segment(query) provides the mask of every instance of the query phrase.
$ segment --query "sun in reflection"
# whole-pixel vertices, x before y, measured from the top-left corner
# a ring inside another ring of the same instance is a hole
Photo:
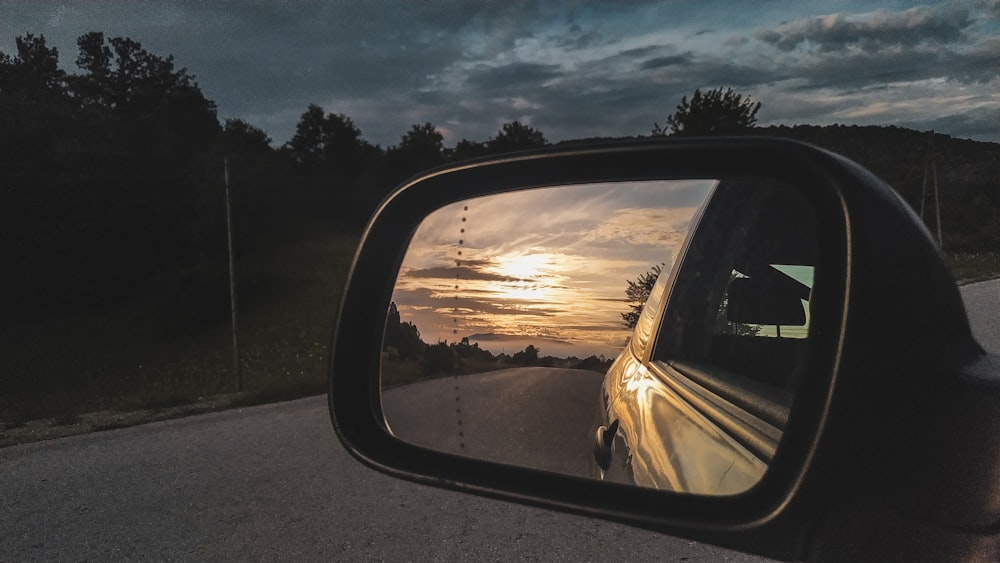
[[[494,298],[503,302],[516,303],[516,308],[530,307],[534,304],[541,304],[552,301],[554,297],[554,289],[559,286],[561,278],[559,273],[560,267],[558,262],[559,256],[542,252],[532,252],[528,253],[510,253],[498,256],[492,260],[493,264],[490,268],[491,273],[507,278],[501,282],[490,284],[486,291]]]
[[[513,253],[495,257],[495,264],[492,268],[495,273],[506,277],[524,281],[531,281],[536,280],[552,269],[550,263],[551,255],[538,253],[525,254]]]

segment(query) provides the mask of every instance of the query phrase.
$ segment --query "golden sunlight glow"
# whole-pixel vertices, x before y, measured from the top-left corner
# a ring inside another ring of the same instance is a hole
[[[625,284],[656,264],[670,261],[688,231],[689,221],[716,181],[695,180],[566,186],[486,196],[453,204],[427,217],[415,234],[403,263],[393,299],[405,321],[416,324],[425,342],[471,340],[496,352],[518,350],[531,343],[548,355],[583,357],[596,353],[614,357],[622,348],[629,332],[621,321],[625,310]]]
[[[552,256],[548,254],[506,254],[495,258],[497,265],[491,270],[500,275],[524,281],[534,281],[541,277],[543,273],[552,269],[550,262]]]

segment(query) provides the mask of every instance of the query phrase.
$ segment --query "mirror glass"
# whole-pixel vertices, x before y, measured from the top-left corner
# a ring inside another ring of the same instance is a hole
[[[480,197],[449,205],[428,216],[415,232],[397,277],[383,342],[381,377],[383,411],[391,431],[403,440],[435,450],[507,464],[647,487],[702,494],[735,494],[760,480],[778,443],[791,398],[796,345],[807,340],[813,261],[811,245],[797,242],[783,254],[764,250],[772,239],[813,240],[808,205],[772,209],[775,201],[796,198],[759,182],[695,179],[558,186]],[[780,375],[776,362],[750,370],[739,358],[763,362],[770,353],[789,357]]]

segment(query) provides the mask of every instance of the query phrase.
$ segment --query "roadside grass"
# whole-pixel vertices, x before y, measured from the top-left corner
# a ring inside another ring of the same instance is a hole
[[[948,255],[946,259],[956,281],[960,285],[992,279],[1000,278],[1000,252],[992,253],[968,253]]]
[[[54,418],[57,424],[73,425],[83,413],[106,410],[123,411],[169,408],[193,403],[206,396],[237,393],[237,376],[234,370],[227,292],[211,291],[208,307],[196,298],[164,303],[165,295],[184,295],[183,291],[173,293],[154,291],[108,306],[61,314],[29,315],[0,325],[0,347],[7,363],[0,381],[0,431],[22,427],[30,420]],[[237,262],[238,283],[240,359],[244,390],[232,402],[237,406],[292,399],[325,391],[328,350],[335,313],[358,238],[357,234],[330,227],[315,229],[306,237],[287,237],[276,244],[248,242]],[[191,278],[180,273],[162,278],[160,287]]]

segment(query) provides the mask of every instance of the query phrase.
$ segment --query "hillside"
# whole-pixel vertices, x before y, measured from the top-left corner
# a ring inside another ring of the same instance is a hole
[[[754,129],[754,134],[785,137],[810,143],[843,155],[863,165],[896,189],[919,214],[928,157],[932,155],[936,166],[940,197],[944,248],[947,253],[996,252],[1000,247],[1000,144],[958,139],[945,135],[893,127],[865,126],[824,126],[799,125],[794,127],[780,126]],[[935,232],[933,181],[933,171],[926,175],[925,223]]]

